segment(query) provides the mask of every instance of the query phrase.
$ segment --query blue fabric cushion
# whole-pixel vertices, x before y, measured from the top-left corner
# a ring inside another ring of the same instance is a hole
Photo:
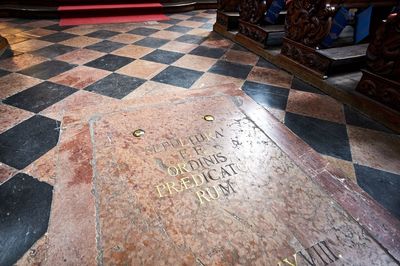
[[[354,39],[355,37],[355,43],[358,43],[365,39],[369,34],[371,18],[372,14],[372,6],[369,6],[369,7],[358,14],[357,14],[356,18],[356,23],[355,34]]]
[[[321,45],[325,47],[331,47],[334,41],[337,39],[344,28],[348,23],[348,19],[350,15],[350,13],[348,9],[344,7],[341,7],[336,13],[332,21],[332,25],[330,31],[330,33],[322,40]]]
[[[271,5],[267,11],[264,18],[264,21],[270,24],[275,24],[280,12],[281,12],[285,5],[285,0],[274,0],[271,4]]]

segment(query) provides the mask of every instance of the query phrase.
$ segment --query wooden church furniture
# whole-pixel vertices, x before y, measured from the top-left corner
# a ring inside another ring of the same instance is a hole
[[[376,32],[368,47],[366,57],[366,69],[362,69],[363,75],[356,89],[357,91],[398,111],[400,111],[400,13],[393,13],[383,22]]]
[[[275,24],[266,24],[264,21],[265,14],[272,4],[274,0],[242,0],[240,6],[239,29],[238,38],[243,38],[243,36],[253,41],[254,44],[263,47],[263,48],[268,46],[268,40],[271,34],[275,34],[283,36],[284,30],[284,22],[286,13],[286,9],[281,11]],[[277,44],[282,44],[279,40]]]
[[[239,6],[240,0],[218,0],[217,9],[217,14],[216,23],[222,30],[227,31],[236,30],[238,29],[239,11]]]
[[[143,3],[147,3],[152,1],[140,0],[0,0],[0,16],[2,16],[36,18],[59,18],[61,13],[57,10],[59,6],[79,5],[98,5],[98,6],[111,4],[122,4]],[[163,6],[163,13],[172,13],[185,12],[200,9],[209,9],[217,7],[217,0],[161,0],[159,1]]]
[[[374,10],[374,14],[372,17],[375,21],[371,22],[371,29],[376,21],[379,21],[381,12],[383,10],[389,11],[390,8],[396,5],[396,1],[362,0],[317,0],[313,1],[307,0],[292,0],[287,5],[287,14],[285,26],[285,36],[281,50],[281,54],[303,66],[313,73],[323,78],[327,78],[328,75],[337,71],[352,71],[360,68],[365,61],[365,56],[368,44],[355,44],[347,42],[336,44],[336,47],[321,49],[320,45],[323,39],[329,34],[332,23],[332,18],[342,5],[347,8],[366,8],[373,4]]]
[[[7,40],[7,39],[0,35],[0,56],[5,52],[9,45],[8,41]]]

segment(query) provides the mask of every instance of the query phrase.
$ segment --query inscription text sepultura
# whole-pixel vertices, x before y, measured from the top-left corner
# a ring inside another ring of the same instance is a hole
[[[231,159],[220,151],[214,152],[210,151],[210,147],[205,147],[209,142],[220,139],[225,137],[222,128],[211,132],[203,132],[184,138],[179,138],[166,141],[159,144],[149,146],[145,148],[147,154],[151,155],[170,150],[176,150],[180,161],[165,167],[166,179],[171,181],[162,182],[155,187],[158,197],[161,198],[174,195],[189,190],[194,191],[195,196],[200,204],[218,199],[222,196],[227,196],[232,193],[236,193],[234,182],[232,178],[241,172],[245,172],[239,164],[231,161]]]

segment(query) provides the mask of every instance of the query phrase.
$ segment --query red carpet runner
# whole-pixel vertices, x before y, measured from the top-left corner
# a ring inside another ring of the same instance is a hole
[[[125,22],[139,22],[161,20],[167,20],[169,18],[163,14],[163,6],[159,3],[137,3],[131,4],[127,3],[119,4],[98,4],[78,5],[69,5],[59,6],[58,10],[60,13],[60,25],[63,26],[89,24],[120,23]]]

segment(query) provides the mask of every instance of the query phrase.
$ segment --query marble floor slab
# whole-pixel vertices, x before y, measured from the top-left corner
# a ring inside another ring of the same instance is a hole
[[[72,108],[63,116],[57,158],[52,208],[46,240],[38,244],[40,262],[45,265],[67,264],[72,265],[236,265],[397,265],[399,257],[398,243],[399,222],[345,177],[345,173],[331,165],[271,115],[233,85],[226,85],[219,88],[172,92],[162,97],[146,97],[120,102],[109,102],[103,105],[94,104],[86,109]],[[139,137],[134,134],[139,128],[145,133]],[[206,121],[210,114],[214,121]],[[369,216],[361,216],[365,210]]]
[[[303,172],[302,180],[313,180],[332,200],[334,208],[343,211],[361,226],[371,243],[378,243],[394,258],[399,260],[398,219],[395,223],[392,217],[400,218],[400,151],[398,147],[400,135],[345,104],[338,102],[321,91],[212,31],[216,16],[215,10],[197,10],[170,15],[170,19],[162,22],[106,24],[59,27],[57,20],[0,18],[0,32],[12,45],[0,58],[0,95],[2,103],[0,110],[0,198],[0,235],[0,265],[71,265],[74,260],[78,265],[104,263],[112,253],[104,248],[111,243],[99,230],[109,226],[96,214],[105,212],[98,204],[102,198],[110,195],[94,189],[93,174],[77,178],[83,173],[93,173],[93,159],[94,135],[100,124],[91,124],[97,116],[102,119],[114,113],[125,114],[127,119],[141,114],[140,110],[156,109],[163,104],[179,107],[178,118],[194,113],[196,108],[186,102],[199,103],[215,97],[237,99],[239,111],[225,110],[235,117],[245,114],[263,133],[248,135],[261,140],[271,139],[287,157],[279,162],[294,162],[298,168],[289,173]],[[239,258],[249,258],[242,250],[232,254],[233,249],[225,247],[224,251],[210,250],[204,258],[204,252],[190,253],[182,262],[193,262],[193,255],[198,256],[197,265],[216,259],[213,263],[218,264],[222,255],[227,265]],[[160,227],[175,243],[178,251],[183,247],[195,250],[184,232],[170,232],[182,226],[160,223]],[[305,249],[311,244],[326,251],[323,242],[306,242],[291,228],[278,231],[294,235]],[[198,128],[202,115],[185,120],[188,135]],[[255,228],[264,228],[251,217],[238,211],[235,221],[246,221]],[[180,129],[184,126],[171,123],[171,132],[165,133],[162,138],[174,136],[174,128]],[[243,143],[251,144],[255,154],[259,153],[255,138],[250,142],[245,137]],[[196,190],[183,197],[196,204]],[[229,141],[220,138],[222,149],[229,149]],[[290,242],[287,250],[296,251],[302,249]],[[243,145],[235,140],[235,150],[242,151]],[[282,260],[286,250],[273,253]],[[122,204],[115,217],[124,217]],[[344,265],[348,260],[338,260],[331,264]],[[235,128],[232,136],[246,134]],[[224,199],[222,195],[219,200],[210,202],[212,207]],[[251,97],[257,104],[242,96],[242,92]],[[267,211],[271,210],[267,202],[261,202]],[[289,266],[293,257],[288,257],[288,262],[279,262]],[[221,99],[220,108],[229,106]],[[260,167],[270,167],[265,161]],[[267,177],[255,175],[262,181]],[[260,158],[270,158],[267,153]],[[278,224],[286,219],[284,214]],[[155,242],[145,242],[151,246]],[[197,89],[215,86],[210,89]],[[272,265],[280,264],[273,260]]]

